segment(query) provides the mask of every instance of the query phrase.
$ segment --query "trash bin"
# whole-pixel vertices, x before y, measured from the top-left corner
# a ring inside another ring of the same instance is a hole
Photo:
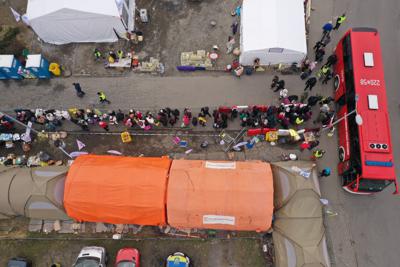
[[[49,64],[47,60],[43,58],[41,54],[38,54],[34,55],[28,55],[27,57],[26,66],[25,68],[32,74],[38,78],[43,79],[49,79],[50,77]]]
[[[6,76],[8,80],[9,79],[21,79],[23,78],[20,74],[22,67],[20,63],[15,57],[14,55],[0,55],[0,71],[3,75],[0,76]]]
[[[49,66],[49,70],[53,75],[58,77],[59,76],[61,75],[61,69],[59,64],[55,63],[51,63]]]
[[[10,78],[5,74],[5,73],[0,70],[0,80],[6,80]]]

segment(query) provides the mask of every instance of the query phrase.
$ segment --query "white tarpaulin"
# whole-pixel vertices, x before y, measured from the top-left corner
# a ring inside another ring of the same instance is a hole
[[[133,29],[135,4],[135,0],[124,0],[121,5],[121,1],[109,0],[28,0],[27,15],[32,28],[43,41],[54,44],[62,44],[78,42],[114,42],[118,40],[117,34],[123,35],[127,30],[132,31]]]
[[[240,63],[243,65],[252,65],[255,59],[259,57],[261,65],[300,62],[307,54],[306,36],[303,0],[244,0],[242,5],[241,22],[241,41],[240,39],[241,50]]]

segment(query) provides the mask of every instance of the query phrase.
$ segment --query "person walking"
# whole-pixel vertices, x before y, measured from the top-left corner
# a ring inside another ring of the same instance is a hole
[[[334,25],[333,30],[338,30],[339,28],[346,19],[347,19],[346,14],[347,13],[343,13],[342,15],[337,18],[335,26]]]
[[[319,50],[321,48],[325,47],[325,46],[324,42],[320,41],[317,41],[313,48],[315,51]]]
[[[287,98],[288,94],[288,90],[284,88],[283,89],[279,91],[279,98],[280,100],[286,98]]]
[[[330,34],[331,30],[332,32],[333,26],[332,21],[328,21],[327,23],[323,25],[322,30],[323,28],[323,34],[322,38],[323,40],[326,36],[326,35]]]
[[[273,91],[276,92],[285,88],[285,81],[283,80],[279,80],[277,83],[276,89]]]
[[[313,151],[311,158],[311,159],[315,161],[316,160],[322,158],[325,153],[325,150],[320,149],[316,149],[318,150]]]
[[[330,33],[329,33],[325,35],[324,38],[321,39],[321,43],[322,42],[324,47],[326,47],[331,41]]]
[[[308,142],[305,141],[301,143],[300,146],[300,150],[302,153],[305,149],[309,149],[310,146]]]
[[[321,96],[312,96],[308,97],[307,101],[308,105],[312,107],[316,105],[322,98]]]
[[[315,54],[315,61],[320,62],[322,62],[325,54],[325,49],[321,47],[321,48],[318,49]]]
[[[276,75],[275,75],[272,80],[271,87],[271,89],[274,89],[277,85],[279,81],[279,77]]]
[[[317,61],[311,61],[309,65],[309,71],[312,72],[316,67],[318,63]]]
[[[228,54],[232,53],[234,47],[235,41],[234,37],[230,36],[228,36],[228,42],[226,44],[227,50],[226,54]]]
[[[316,120],[313,121],[314,124],[321,123],[328,121],[329,118],[329,114],[325,112],[320,111]]]
[[[324,75],[323,81],[322,79],[322,84],[327,84],[327,82],[333,78],[332,72],[331,72],[329,68],[328,72]]]
[[[304,103],[306,99],[307,99],[309,94],[307,93],[309,92],[305,91],[301,94],[300,98],[300,102],[303,103]]]
[[[181,125],[182,129],[184,127],[188,127],[190,123],[191,118],[186,114],[185,114],[182,119],[182,123]]]
[[[306,58],[306,59],[302,61],[300,69],[302,73],[303,72],[305,71],[309,68],[310,60]]]
[[[212,117],[210,113],[209,112],[209,108],[207,105],[206,107],[202,107],[201,110],[201,114],[202,112],[203,117],[210,116],[208,117]]]
[[[337,62],[337,58],[336,54],[334,54],[330,55],[327,59],[327,63],[326,61],[325,66],[329,66],[328,67],[335,65]]]
[[[320,141],[317,140],[309,142],[309,148],[307,149],[311,150],[318,146],[319,144],[319,142]]]
[[[200,125],[204,127],[206,126],[206,121],[207,123],[206,117],[201,114],[199,114],[198,121]]]
[[[305,80],[306,79],[311,75],[312,71],[309,69],[307,69],[303,71],[300,75],[301,80]]]
[[[296,103],[298,101],[299,97],[298,95],[290,95],[286,98],[288,98],[289,102],[294,103],[292,102]]]
[[[322,104],[320,107],[320,112],[327,113],[331,112],[330,111],[330,108],[328,104]]]
[[[232,31],[232,35],[236,35],[238,28],[238,22],[236,21],[232,23],[231,26]]]
[[[317,82],[317,78],[315,77],[309,77],[311,78],[307,79],[306,84],[305,82],[306,86],[304,89],[305,92],[308,88],[311,91],[314,86],[315,86]]]
[[[318,72],[317,75],[319,79],[322,79],[331,71],[329,66],[325,65],[324,64]]]
[[[329,97],[322,97],[320,100],[319,105],[321,106],[325,104],[329,104],[334,101],[334,98],[331,96],[327,96]]]
[[[87,121],[83,119],[79,119],[77,123],[81,128],[83,131],[90,131],[89,126],[88,128],[88,123]]]
[[[99,126],[104,129],[104,130],[108,132],[109,130],[109,128],[107,122],[103,121],[99,121]]]
[[[82,97],[86,94],[85,93],[81,88],[80,84],[78,83],[73,83],[74,88],[78,97]]]
[[[304,121],[304,120],[301,116],[297,116],[295,120],[295,124],[297,125],[301,125]]]
[[[96,61],[101,59],[102,55],[100,51],[96,48],[95,48],[93,53]]]
[[[118,50],[117,52],[118,60],[121,60],[124,56],[124,54],[122,50]]]
[[[110,104],[111,103],[107,98],[104,92],[100,91],[101,92],[97,92],[97,94],[99,98],[100,103],[106,103]]]
[[[324,168],[319,174],[320,179],[322,177],[326,177],[330,176],[331,172],[331,169],[329,168]]]
[[[193,126],[197,126],[198,122],[198,121],[197,117],[193,116],[195,117],[192,117],[192,124]]]

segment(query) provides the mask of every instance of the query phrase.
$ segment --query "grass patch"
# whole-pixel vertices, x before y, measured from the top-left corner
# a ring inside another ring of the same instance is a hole
[[[16,40],[16,37],[20,32],[19,28],[1,26],[0,31],[0,54],[5,53],[7,52],[7,48],[14,44]]]

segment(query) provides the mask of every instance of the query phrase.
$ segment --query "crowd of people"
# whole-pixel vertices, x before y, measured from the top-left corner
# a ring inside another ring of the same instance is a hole
[[[331,96],[324,97],[316,95],[308,96],[308,92],[312,90],[318,80],[315,76],[309,77],[305,83],[304,93],[300,95],[290,95],[284,80],[274,75],[270,88],[275,92],[279,92],[280,104],[268,106],[232,107],[220,107],[213,110],[211,115],[209,107],[202,107],[199,113],[194,114],[190,108],[185,108],[182,113],[179,109],[165,107],[156,112],[136,110],[132,109],[126,112],[112,110],[105,112],[95,109],[71,109],[67,111],[58,110],[28,109],[15,109],[17,119],[25,124],[29,121],[43,125],[46,131],[55,131],[65,120],[69,120],[79,126],[85,131],[89,131],[92,126],[96,125],[108,132],[110,125],[122,125],[128,129],[133,127],[148,130],[158,127],[188,127],[207,126],[209,119],[213,128],[224,129],[228,127],[228,123],[239,116],[241,127],[258,128],[281,128],[285,129],[302,125],[313,117],[313,107],[319,104],[319,113],[313,124],[321,123],[324,127],[332,121],[334,114],[329,104],[334,100]],[[337,62],[336,55],[331,55],[318,73],[322,71],[324,75],[332,73],[331,67]],[[305,72],[310,76],[316,67],[317,62],[311,62],[307,59],[303,62],[301,78]],[[13,122],[4,115],[1,119],[1,128],[11,130]],[[97,92],[100,103],[111,104],[104,92]],[[79,83],[73,83],[74,87],[78,96],[85,95]]]
[[[6,116],[2,114],[0,114],[0,133],[5,132],[7,132],[13,129],[14,125],[13,121],[11,120]]]
[[[17,120],[24,124],[31,122],[39,125],[43,125],[46,131],[56,131],[58,127],[62,126],[65,121],[69,121],[81,127],[82,130],[89,131],[94,126],[98,126],[106,131],[109,131],[109,126],[112,125],[116,126],[120,125],[126,128],[136,128],[146,130],[161,127],[193,127],[200,126],[204,127],[208,125],[208,120],[212,120],[213,127],[218,128],[228,128],[228,112],[220,112],[220,109],[215,109],[211,115],[209,107],[202,107],[199,113],[194,114],[190,108],[185,108],[182,112],[178,109],[174,109],[167,107],[154,112],[150,111],[144,111],[131,109],[127,112],[111,110],[104,113],[98,109],[80,109],[74,108],[67,110],[61,110],[49,109],[51,110],[37,109],[33,110],[27,109],[16,109],[15,111]],[[14,125],[13,121],[6,116],[1,116],[1,126],[4,131],[12,130]]]
[[[331,104],[334,100],[332,96],[308,95],[320,80],[325,85],[333,76],[332,67],[338,62],[335,54],[329,55],[325,63],[317,71],[317,66],[323,62],[326,53],[325,48],[331,39],[330,35],[332,30],[337,30],[346,19],[346,15],[344,14],[338,17],[335,25],[330,21],[323,25],[322,38],[314,44],[315,60],[305,59],[300,66],[301,71],[300,78],[305,81],[304,92],[300,95],[289,94],[285,81],[277,76],[273,77],[270,89],[280,94],[278,104],[269,106],[229,107],[221,107],[211,110],[206,106],[201,108],[199,112],[193,112],[191,108],[184,108],[183,111],[175,108],[165,107],[155,112],[132,109],[126,112],[120,110],[110,110],[104,113],[98,109],[79,109],[75,108],[67,110],[21,109],[15,110],[17,120],[25,124],[30,122],[42,125],[46,131],[55,131],[63,125],[66,120],[78,125],[83,131],[89,131],[98,126],[108,132],[111,126],[122,126],[127,129],[134,128],[147,131],[158,127],[204,127],[208,125],[216,129],[225,129],[232,121],[239,118],[241,127],[254,128],[283,129],[300,129],[309,128],[318,129],[329,126],[333,122],[334,114]],[[0,115],[0,132],[11,132],[14,128],[13,119],[5,115]],[[319,141],[311,143],[301,143],[300,150],[312,149],[319,145]],[[100,103],[105,104],[111,103],[103,91],[99,91],[97,95]],[[78,97],[82,97],[86,95],[77,81],[73,86]],[[323,156],[324,150],[314,150],[313,157],[318,158]],[[236,35],[238,23],[232,23],[232,35]],[[313,116],[313,112],[317,112],[315,106],[319,107],[317,116]],[[312,124],[306,122],[312,120]],[[99,52],[94,54],[98,56]]]
[[[320,114],[313,123],[320,123],[327,125],[333,113],[328,104],[333,101],[333,97],[311,96],[301,103],[297,95],[290,95],[281,99],[281,104],[278,106],[273,105],[269,106],[231,107],[220,107],[212,110],[211,112],[209,107],[202,107],[196,115],[190,108],[184,108],[183,111],[167,107],[161,109],[156,112],[131,109],[126,112],[119,110],[111,110],[103,112],[98,109],[82,109],[72,108],[68,110],[44,109],[16,109],[15,112],[17,120],[25,124],[29,122],[44,126],[45,131],[55,131],[64,124],[65,121],[70,121],[78,126],[84,131],[90,131],[94,126],[98,126],[108,132],[111,126],[122,126],[128,129],[133,128],[148,130],[163,127],[181,127],[183,128],[211,126],[216,129],[224,129],[229,126],[227,125],[239,117],[241,127],[256,128],[282,128],[287,129],[291,127],[298,126],[311,119],[312,115],[311,108],[319,103],[320,107]],[[6,116],[0,116],[2,132],[13,129],[14,122]]]

